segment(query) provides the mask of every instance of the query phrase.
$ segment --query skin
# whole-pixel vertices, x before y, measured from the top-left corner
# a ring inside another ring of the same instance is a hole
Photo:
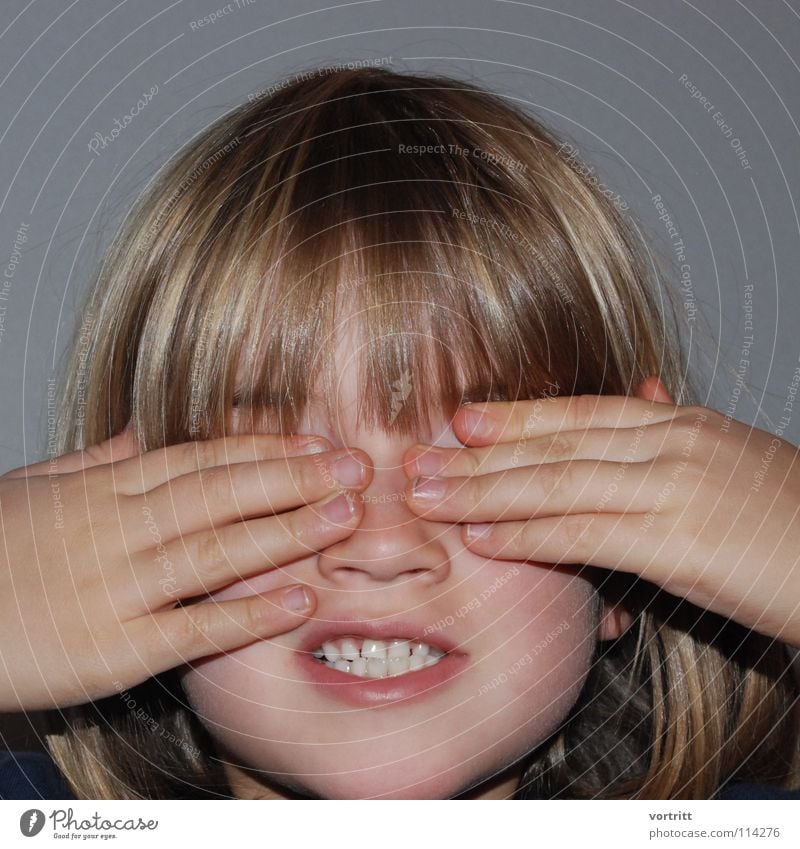
[[[70,706],[115,693],[179,663],[197,661],[185,680],[197,707],[229,758],[228,775],[240,795],[283,798],[302,793],[328,797],[507,797],[519,778],[511,764],[555,728],[579,694],[594,640],[616,637],[629,624],[623,611],[606,608],[598,623],[591,613],[589,585],[568,563],[584,563],[636,573],[687,599],[793,645],[800,645],[797,506],[800,502],[798,450],[791,444],[702,407],[676,407],[656,377],[641,384],[634,398],[599,396],[469,405],[414,446],[357,428],[352,417],[358,383],[346,368],[340,384],[341,415],[334,424],[308,418],[308,433],[328,433],[312,443],[263,433],[177,446],[138,456],[130,429],[99,446],[10,472],[0,478],[4,545],[0,573],[0,638],[6,660],[0,681],[0,709],[8,711]],[[475,660],[458,685],[416,705],[370,712],[368,727],[359,711],[333,709],[291,678],[286,649],[296,645],[307,617],[357,611],[368,617],[410,611],[433,623],[461,608],[501,575],[511,561],[525,567],[469,615],[457,620],[455,638]],[[365,473],[351,489],[353,510],[344,521],[323,516],[323,505],[339,495],[330,488],[335,457],[353,452]],[[502,686],[475,694],[567,617],[571,628]],[[413,481],[433,471],[446,483],[442,500],[417,500]],[[280,607],[283,591],[299,580],[306,585],[311,607],[294,614]],[[466,527],[489,522],[495,534],[470,539]],[[54,471],[65,511],[55,529]],[[480,434],[470,416],[482,412],[490,425]]]
[[[489,557],[530,558],[554,563],[566,560],[634,573],[694,603],[789,644],[800,647],[800,450],[786,441],[704,407],[674,405],[664,385],[655,376],[640,384],[635,397],[593,396],[558,397],[512,403],[492,402],[461,407],[452,424],[462,446],[444,450],[417,444],[403,458],[410,479],[406,488],[409,508],[425,518],[464,523],[462,541],[473,552]],[[432,475],[442,483],[440,496],[414,495],[415,480]],[[470,538],[469,525],[476,525],[474,538]]]
[[[0,711],[15,712],[76,705],[120,692],[176,665],[292,629],[313,612],[316,598],[307,587],[308,604],[302,609],[284,607],[290,581],[272,592],[224,602],[184,604],[245,575],[264,572],[266,558],[275,565],[293,561],[311,545],[323,548],[348,534],[357,514],[344,523],[327,515],[332,490],[320,477],[311,450],[325,450],[326,443],[271,435],[241,436],[168,447],[139,456],[129,428],[112,439],[88,449],[8,472],[0,478],[1,531],[0,562]]]
[[[259,651],[282,646],[267,639],[285,633],[284,646],[295,643],[287,634],[314,613],[320,598],[306,583],[310,607],[294,612],[282,607],[286,591],[297,586],[296,577],[307,577],[323,592],[326,610],[341,592],[338,543],[366,547],[365,568],[354,574],[384,598],[389,614],[406,610],[438,619],[491,583],[508,566],[464,553],[454,527],[440,540],[440,525],[417,520],[402,503],[381,504],[369,496],[350,499],[354,511],[336,519],[325,515],[325,505],[342,501],[339,488],[330,489],[337,458],[355,454],[365,473],[351,493],[401,488],[404,474],[397,461],[406,444],[370,446],[375,454],[391,457],[376,484],[369,454],[336,448],[329,440],[259,434],[177,445],[140,455],[130,426],[111,439],[87,449],[8,472],[0,478],[3,546],[0,561],[0,640],[4,661],[0,676],[0,711],[9,712],[68,707],[122,692],[164,670],[204,657],[229,657],[228,669],[241,668],[239,648],[258,643],[256,679],[277,667]],[[456,761],[456,768],[441,775],[441,757],[430,752],[412,761],[429,779],[425,783],[405,762],[390,775],[389,794],[435,796],[461,791],[470,798],[504,798],[516,787],[516,772],[503,769],[526,739],[535,743],[568,709],[578,692],[594,636],[611,635],[622,621],[610,613],[597,624],[588,613],[586,583],[564,571],[533,567],[501,589],[468,623],[482,630],[481,645],[486,653],[501,637],[494,620],[501,618],[511,637],[491,662],[476,666],[470,686],[485,683],[497,660],[521,656],[547,629],[561,606],[577,617],[567,636],[548,649],[547,662],[535,673],[547,686],[534,721],[524,727],[505,716],[513,735],[495,746],[494,727],[460,745],[469,754],[481,740],[476,761]],[[238,794],[281,798],[292,793],[270,783],[232,765],[231,783]],[[316,787],[318,794],[371,795],[387,789],[364,785],[360,773],[344,777],[345,786]],[[381,727],[375,728],[382,748],[366,742],[356,754],[363,760],[386,759]],[[416,584],[407,584],[401,562],[409,552],[423,565]],[[435,732],[451,741],[453,728],[441,716]],[[395,719],[383,723],[405,755]],[[536,597],[531,608],[520,606],[516,589]],[[206,601],[205,594],[228,586],[228,598]],[[518,688],[531,683],[533,666],[513,681]],[[359,735],[363,722],[350,714],[345,727]],[[341,760],[341,737],[326,751]],[[247,588],[235,598],[229,587],[236,581]],[[53,483],[57,481],[60,514],[56,512]],[[233,720],[248,719],[234,704]],[[243,680],[249,697],[249,671]]]
[[[518,768],[509,768],[555,730],[580,695],[597,639],[614,637],[624,626],[623,617],[611,609],[597,617],[592,586],[574,567],[492,560],[464,549],[459,525],[416,516],[401,495],[408,480],[402,461],[409,439],[359,427],[355,414],[360,383],[353,365],[351,341],[344,341],[335,361],[342,364],[336,391],[338,418],[327,423],[312,403],[299,430],[320,435],[336,446],[351,446],[370,458],[371,478],[359,493],[360,521],[346,538],[283,567],[229,586],[212,597],[225,601],[254,592],[264,592],[289,581],[311,585],[319,601],[314,616],[319,621],[347,614],[364,618],[409,617],[425,626],[451,619],[441,630],[471,657],[468,668],[444,687],[420,700],[369,709],[351,708],[322,693],[296,672],[292,653],[304,636],[306,627],[192,664],[182,677],[187,697],[215,740],[234,791],[241,797],[279,799],[307,795],[323,798],[507,798],[519,780]],[[439,417],[427,439],[454,450],[459,444],[449,422]],[[459,617],[452,615],[478,597],[481,602]],[[492,680],[511,669],[501,684]]]
[[[314,612],[319,599],[307,586],[311,607],[301,614],[281,610],[280,598],[293,577],[309,577],[326,602],[354,588],[398,591],[402,604],[438,616],[457,608],[479,575],[488,580],[505,561],[527,562],[511,593],[497,592],[498,608],[482,607],[491,627],[481,628],[477,611],[470,613],[486,654],[509,624],[512,640],[500,640],[502,651],[531,648],[535,621],[551,616],[570,590],[579,595],[582,579],[545,563],[581,562],[635,572],[675,593],[794,645],[799,645],[797,555],[798,451],[783,441],[699,407],[676,407],[655,377],[638,387],[638,399],[591,396],[525,402],[468,405],[430,442],[408,448],[386,443],[368,446],[382,461],[377,474],[369,453],[354,449],[366,468],[352,517],[343,523],[322,519],[322,503],[332,495],[327,472],[340,452],[332,443],[358,442],[366,436],[334,428],[316,447],[325,453],[303,457],[300,441],[267,434],[170,447],[138,456],[130,429],[99,446],[7,473],[0,478],[4,545],[0,571],[0,637],[6,662],[0,682],[0,710],[9,711],[68,706],[115,693],[180,662],[215,655],[197,666],[196,701],[220,708],[217,672],[248,683],[277,668],[261,653],[233,673],[214,665],[249,652],[296,644],[295,627]],[[559,659],[548,649],[547,658],[563,677],[531,728],[512,722],[514,745],[505,749],[495,723],[477,760],[456,749],[456,768],[442,772],[441,759],[425,763],[425,751],[412,751],[410,761],[424,764],[423,779],[407,763],[394,768],[385,788],[356,774],[306,777],[296,789],[320,795],[393,796],[434,796],[460,793],[466,798],[506,798],[519,777],[511,763],[523,731],[534,744],[567,708],[582,679],[576,649],[621,633],[629,622],[622,611],[606,608],[599,623],[588,621],[573,649],[559,644]],[[238,721],[218,738],[233,737],[229,778],[241,796],[292,798],[286,777],[252,769],[252,739],[237,767],[236,742],[243,740]],[[432,468],[420,458],[433,443],[445,460],[437,473],[446,480],[452,497],[421,504],[412,496],[413,479]],[[423,578],[411,585],[402,574],[402,552],[411,534],[415,555],[435,553],[421,573],[438,589],[431,594]],[[368,731],[381,747],[370,746],[353,769],[367,771],[388,752],[396,722]],[[151,509],[176,579],[167,586],[151,530],[142,522],[143,507]],[[175,607],[173,599],[197,599],[199,574],[204,590],[227,586],[214,603]],[[546,674],[530,665],[513,680],[527,698]],[[54,534],[52,472],[56,472],[65,509],[62,528]],[[463,521],[495,524],[496,535],[470,541]],[[534,600],[541,613],[518,622],[513,612],[520,598]],[[486,412],[495,424],[480,436],[466,417],[474,411]],[[353,723],[349,716],[322,748],[333,750]],[[368,495],[387,489],[405,497],[381,505]],[[301,537],[317,554],[299,559],[295,540]],[[244,575],[253,577],[235,599],[230,583]],[[364,560],[352,573],[340,567],[354,552]],[[674,488],[657,504],[664,482],[678,468]],[[255,766],[273,765],[272,751],[260,751]],[[413,596],[420,589],[437,602],[428,607]],[[272,686],[266,704],[290,691]],[[224,692],[240,718],[233,686]],[[574,596],[569,610],[589,610]],[[508,721],[506,699],[498,714]],[[603,505],[590,516],[585,505]]]

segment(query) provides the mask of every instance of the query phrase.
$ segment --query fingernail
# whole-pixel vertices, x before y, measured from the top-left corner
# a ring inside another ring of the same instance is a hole
[[[283,594],[281,603],[284,608],[291,612],[301,612],[311,607],[312,603],[310,596],[305,587],[298,585],[290,588]]]
[[[332,496],[320,504],[320,510],[324,517],[334,522],[346,522],[351,519],[355,511],[355,505],[351,498],[348,494],[342,493]]]
[[[488,436],[491,426],[491,420],[485,413],[471,408],[462,408],[463,412],[461,412],[464,429],[470,436]]]
[[[420,474],[432,476],[437,474],[442,468],[444,459],[441,453],[437,449],[426,446],[424,452],[415,457],[415,463]]]
[[[492,523],[468,523],[466,526],[466,540],[473,541],[480,538],[486,538],[491,534],[493,526]]]
[[[358,486],[362,483],[364,475],[364,465],[353,455],[349,453],[340,457],[333,462],[332,471],[334,477],[341,486],[348,487],[354,487]]]
[[[440,478],[419,477],[415,479],[412,489],[412,498],[425,502],[430,502],[439,500],[444,494],[446,489],[446,481]]]

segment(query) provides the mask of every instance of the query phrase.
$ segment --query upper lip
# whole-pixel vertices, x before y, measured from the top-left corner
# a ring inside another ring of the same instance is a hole
[[[413,641],[421,641],[438,648],[447,653],[462,653],[456,651],[457,645],[452,639],[428,626],[422,625],[405,620],[391,620],[383,619],[362,620],[354,618],[338,618],[334,619],[317,619],[310,622],[307,630],[300,642],[298,650],[309,654],[321,647],[324,642],[347,635],[356,635],[376,639],[398,638]]]

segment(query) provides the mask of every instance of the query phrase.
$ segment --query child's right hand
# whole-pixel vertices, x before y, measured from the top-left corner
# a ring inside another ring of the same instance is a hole
[[[309,454],[308,438],[273,435],[246,435],[176,445],[139,455],[129,429],[98,446],[5,473],[0,482],[0,712],[68,707],[113,694],[179,664],[219,652],[228,651],[298,627],[315,608],[315,597],[308,588],[309,607],[293,612],[282,607],[289,588],[223,602],[204,601],[183,606],[175,603],[207,594],[234,581],[297,560],[349,536],[361,519],[361,499],[343,496],[340,490],[361,491],[373,475],[366,453],[355,451],[364,467],[362,483],[335,482],[333,461],[348,451],[331,451],[328,441],[317,437],[318,454]]]

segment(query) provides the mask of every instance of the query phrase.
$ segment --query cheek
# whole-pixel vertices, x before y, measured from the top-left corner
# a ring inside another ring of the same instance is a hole
[[[584,681],[595,648],[597,627],[593,588],[589,582],[567,571],[542,563],[493,563],[505,567],[501,573],[496,568],[488,573],[484,584],[456,614],[453,626],[476,635],[489,649],[480,659],[476,668],[480,676],[479,694],[502,691],[508,699],[519,698],[526,702],[533,698],[540,702],[552,698],[560,701]]]
[[[487,720],[484,733],[494,737],[494,756],[500,762],[509,763],[534,749],[557,730],[579,698],[591,665],[596,645],[596,618],[593,586],[584,579],[556,571],[552,567],[512,563],[482,591],[491,594],[481,606],[463,618],[476,617],[470,632],[481,633],[489,649],[477,662],[471,688],[475,712]],[[502,587],[491,591],[516,566],[520,574],[512,574]]]

